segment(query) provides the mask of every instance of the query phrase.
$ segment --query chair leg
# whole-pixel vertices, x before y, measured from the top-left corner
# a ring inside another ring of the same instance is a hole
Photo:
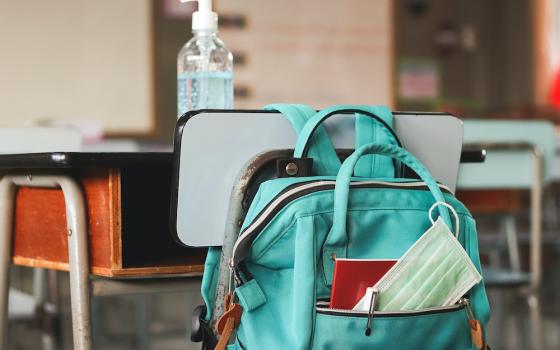
[[[551,191],[544,195],[545,206],[544,207],[545,209],[543,213],[544,217],[544,221],[547,228],[552,229],[558,228],[559,223],[558,212],[558,200],[557,196],[556,191]]]
[[[42,334],[42,350],[53,350],[57,349],[57,345],[53,336],[49,334]]]
[[[136,316],[136,324],[137,350],[149,350],[151,346],[150,326],[152,306],[152,295],[137,295],[134,299],[135,308]]]
[[[42,348],[42,350],[54,350],[61,348],[61,335],[60,318],[58,306],[58,295],[57,276],[55,270],[35,269],[33,277],[33,293],[36,305],[36,309],[39,314]]]
[[[62,330],[60,308],[60,301],[58,272],[55,270],[47,270],[47,289],[48,299],[52,308],[49,314],[49,322],[50,326],[49,331],[49,338],[43,341],[49,343],[44,346],[45,350],[50,348],[55,349],[59,349],[62,345]]]
[[[508,243],[508,237],[507,239],[509,224],[509,215],[505,216],[500,216],[499,221],[500,229],[498,233],[497,238],[496,246],[494,247],[491,246],[488,253],[489,262],[489,266],[493,268],[497,269],[502,267],[502,263],[503,247],[505,243]]]
[[[7,329],[9,286],[9,276],[12,252],[12,233],[14,209],[15,186],[5,178],[0,179],[0,347],[6,350],[8,343],[8,333]]]
[[[544,336],[542,328],[542,321],[541,314],[540,299],[535,292],[530,292],[527,296],[527,301],[529,308],[530,334],[531,344],[531,349],[538,350],[544,349]]]
[[[39,329],[41,333],[42,350],[54,350],[54,345],[51,333],[50,312],[47,297],[48,292],[47,283],[47,270],[39,268],[33,269],[33,284],[32,291],[35,307],[39,321]]]
[[[539,296],[538,293],[540,289],[542,274],[542,203],[543,188],[542,181],[542,155],[540,151],[535,149],[534,152],[535,165],[534,170],[534,182],[531,191],[530,207],[531,227],[530,263],[531,281],[527,297],[527,300],[530,311],[530,317],[531,345],[532,349],[544,349],[544,344]]]
[[[491,334],[488,334],[488,340],[492,347],[499,349],[504,347],[504,331],[505,325],[504,304],[504,300],[502,291],[496,289],[488,290],[488,298],[489,296],[492,312],[492,317],[490,321],[489,328],[491,330]]]
[[[73,327],[74,349],[79,350],[91,350],[92,346],[91,325],[91,303],[89,273],[90,269],[89,264],[87,241],[87,230],[85,208],[82,191],[79,185],[72,179],[65,177],[60,177],[56,179],[63,191],[65,199],[68,230],[69,265],[71,296],[72,320]]]
[[[508,254],[510,266],[511,270],[517,272],[521,271],[520,262],[520,257],[516,224],[514,215],[508,215],[503,222],[504,229],[506,236],[506,240],[508,248]]]
[[[89,263],[87,241],[87,226],[84,199],[80,185],[70,177],[55,175],[39,175],[35,176],[7,175],[0,180],[0,213],[3,217],[0,229],[0,342],[6,342],[6,332],[8,304],[9,267],[11,260],[12,234],[14,207],[14,201],[16,186],[24,186],[53,188],[60,187],[64,193],[68,233],[68,244],[71,296],[73,334],[75,350],[91,350],[92,346],[91,329],[91,323],[89,271]]]
[[[506,301],[506,307],[510,310],[507,314],[507,330],[508,328],[507,339],[504,333],[502,348],[507,349],[523,349],[524,340],[523,335],[523,323],[519,321],[522,318],[521,315],[525,315],[525,311],[517,309],[520,297],[518,291],[513,292],[511,291],[504,291],[503,295]]]

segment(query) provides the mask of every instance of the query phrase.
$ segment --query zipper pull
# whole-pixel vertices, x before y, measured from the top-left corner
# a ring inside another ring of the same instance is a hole
[[[371,335],[372,328],[371,326],[374,313],[377,303],[379,292],[377,289],[371,288],[371,297],[366,326],[365,333],[366,337]]]
[[[485,340],[482,328],[480,321],[476,319],[474,314],[470,306],[469,299],[464,298],[460,301],[465,307],[469,321],[470,332],[471,334],[471,339],[476,349],[481,350],[485,350],[488,348]]]
[[[243,310],[241,306],[234,301],[234,293],[228,293],[224,298],[224,312],[217,322],[215,327],[217,332],[220,336],[219,340],[216,346],[215,345],[215,350],[225,350],[229,341],[240,322]]]

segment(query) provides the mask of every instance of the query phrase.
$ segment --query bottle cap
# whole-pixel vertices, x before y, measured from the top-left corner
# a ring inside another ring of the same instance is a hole
[[[218,17],[217,13],[212,11],[212,4],[211,0],[179,0],[183,3],[193,1],[198,1],[198,10],[192,14],[192,30],[209,30],[216,31],[218,27]]]

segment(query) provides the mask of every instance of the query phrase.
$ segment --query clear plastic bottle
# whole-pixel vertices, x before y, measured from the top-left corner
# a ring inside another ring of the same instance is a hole
[[[178,54],[177,74],[178,90],[178,117],[190,110],[199,109],[233,109],[233,57],[231,53],[217,36],[217,15],[211,11],[211,3],[207,0],[199,0],[199,10],[193,14],[193,38],[186,43]]]

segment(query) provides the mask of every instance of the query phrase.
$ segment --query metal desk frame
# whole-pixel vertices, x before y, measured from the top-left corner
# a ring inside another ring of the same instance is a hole
[[[201,274],[197,273],[183,275],[165,276],[155,279],[121,279],[97,278],[90,280],[90,270],[88,252],[87,220],[83,193],[79,182],[69,176],[59,173],[50,173],[31,171],[3,175],[0,181],[0,335],[0,342],[5,342],[7,338],[7,320],[9,288],[9,269],[12,257],[13,234],[16,191],[18,187],[60,188],[63,192],[65,201],[68,235],[68,247],[73,336],[74,350],[92,350],[91,314],[91,302],[92,296],[120,295],[127,294],[172,292],[199,289]]]

